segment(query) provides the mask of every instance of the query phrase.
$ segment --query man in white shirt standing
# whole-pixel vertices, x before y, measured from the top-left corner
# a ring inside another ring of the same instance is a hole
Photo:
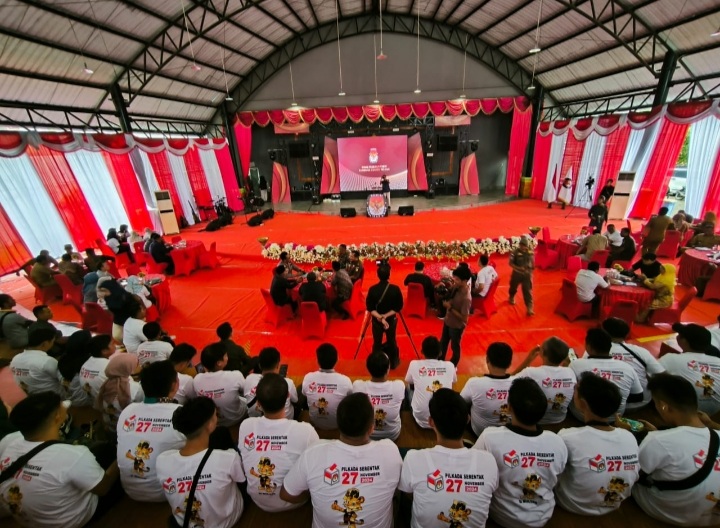
[[[568,448],[568,463],[555,490],[557,501],[565,509],[578,515],[604,515],[618,509],[623,501],[630,496],[632,487],[639,477],[638,446],[632,432],[611,426],[621,402],[620,390],[611,382],[586,371],[576,385],[575,398],[577,407],[583,414],[586,426],[561,430],[558,434]]]
[[[121,412],[117,425],[117,457],[121,481],[126,494],[134,500],[144,502],[163,502],[165,498],[162,488],[157,478],[156,463],[158,455],[172,449],[178,449],[184,445],[185,438],[172,427],[172,416],[179,405],[172,400],[178,387],[177,373],[169,360],[148,365],[141,373],[141,384],[145,397],[143,403],[131,403]]]
[[[279,497],[287,502],[302,503],[310,496],[313,507],[313,528],[336,526],[366,526],[376,528],[391,528],[393,524],[392,500],[400,478],[402,460],[397,446],[388,439],[376,441],[369,440],[374,426],[374,411],[367,394],[358,393],[346,396],[337,407],[337,421],[340,432],[340,440],[318,442],[306,450],[286,476]]]
[[[621,233],[617,231],[614,224],[607,224],[606,231],[604,235],[608,240],[611,248],[614,247],[618,247],[622,245],[622,238]]]
[[[634,368],[643,389],[643,401],[636,403],[629,403],[625,406],[628,410],[642,408],[652,400],[647,385],[649,377],[666,370],[648,350],[638,345],[630,344],[625,342],[630,333],[630,327],[624,320],[617,318],[609,318],[602,322],[602,327],[610,336],[612,340],[611,355],[613,359],[625,362]]]
[[[328,430],[337,428],[337,409],[340,402],[344,397],[352,392],[352,382],[348,377],[339,373],[334,370],[338,357],[337,349],[331,344],[323,343],[316,349],[316,357],[320,370],[306,374],[302,383],[302,392],[306,397],[310,415],[310,422],[318,429]]]
[[[247,376],[244,386],[244,396],[248,403],[249,417],[257,417],[262,415],[262,411],[256,405],[257,400],[256,389],[260,381],[267,374],[274,373],[279,374],[281,358],[280,353],[275,347],[266,347],[261,350],[258,356],[258,364],[261,370],[261,374],[252,373]],[[285,378],[288,391],[288,397],[285,402],[285,415],[287,419],[293,419],[295,412],[294,404],[298,402],[297,390],[294,384],[290,378]]]
[[[422,355],[426,358],[422,360],[414,360],[410,362],[405,380],[411,391],[411,405],[414,419],[420,427],[429,429],[429,401],[433,393],[440,388],[452,388],[457,379],[455,366],[449,361],[443,361],[438,359],[440,355],[440,344],[437,338],[429,336],[422,341]]]
[[[188,400],[195,397],[195,393],[193,385],[193,377],[184,372],[192,367],[192,363],[197,351],[192,345],[185,343],[180,343],[175,346],[168,360],[172,363],[178,375],[178,389],[175,395],[175,399],[180,405],[184,405]]]
[[[546,401],[544,393],[534,380],[527,378],[514,379],[509,392],[508,401],[513,425],[485,428],[473,448],[487,451],[494,457],[499,470],[499,485],[491,501],[490,515],[497,523],[506,528],[542,527],[550,520],[555,504],[553,489],[565,467],[567,459],[567,449],[564,443],[556,434],[540,429],[537,425],[545,413]]]
[[[49,328],[38,328],[28,333],[28,342],[27,347],[24,351],[13,358],[10,364],[10,370],[17,385],[28,395],[46,391],[51,391],[61,395],[63,394],[58,372],[58,361],[47,354],[54,344],[56,336],[56,331]]]
[[[139,344],[136,351],[140,365],[145,365],[152,362],[161,361],[168,359],[173,349],[173,345],[161,339],[162,335],[162,330],[160,325],[156,322],[145,323],[142,331],[147,341]]]
[[[593,261],[588,264],[588,269],[578,270],[575,280],[577,295],[579,301],[585,303],[593,303],[593,309],[595,310],[599,307],[600,297],[596,293],[597,288],[607,289],[609,285],[599,273],[600,263]]]
[[[498,485],[498,471],[494,458],[487,452],[466,448],[463,443],[463,437],[468,421],[468,405],[456,391],[443,388],[434,393],[429,403],[431,425],[436,435],[436,447],[409,451],[404,460],[399,489],[409,495],[412,501],[412,517],[411,528],[421,528],[438,525],[438,520],[453,526],[460,526],[468,528],[480,528],[485,526],[492,496]]]
[[[278,512],[296,508],[300,505],[280,500],[280,492],[285,477],[302,453],[319,440],[318,434],[310,424],[286,418],[286,406],[289,396],[286,380],[276,373],[271,372],[264,375],[257,385],[255,395],[262,416],[249,418],[241,424],[239,432],[239,448],[248,484],[247,491],[257,505],[266,512]]]
[[[478,261],[479,269],[476,277],[474,294],[480,297],[486,297],[493,282],[498,280],[498,275],[494,267],[489,265],[489,258],[487,254],[481,254]]]
[[[224,346],[220,343],[214,343],[204,348],[201,354],[201,363],[207,372],[198,374],[193,380],[194,392],[199,396],[203,396],[211,399],[217,407],[218,417],[218,425],[222,427],[230,427],[238,424],[247,414],[247,408],[246,401],[242,396],[245,378],[240,371],[223,371],[228,361]]]
[[[390,359],[384,352],[378,351],[370,354],[366,361],[366,367],[371,376],[371,381],[357,380],[353,383],[353,392],[362,392],[369,396],[374,409],[375,422],[374,429],[371,439],[376,440],[388,438],[394,441],[398,438],[401,428],[400,412],[405,393],[405,384],[400,380],[388,380],[388,375],[390,368]]]
[[[145,324],[146,310],[143,303],[137,303],[135,312],[132,317],[128,318],[123,325],[123,344],[127,352],[132,353],[136,353],[139,345],[148,340],[142,331]]]

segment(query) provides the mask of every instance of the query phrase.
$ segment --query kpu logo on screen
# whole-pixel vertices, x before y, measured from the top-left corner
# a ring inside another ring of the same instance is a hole
[[[370,148],[369,153],[369,163],[373,164],[377,164],[379,160],[379,154],[377,148]]]

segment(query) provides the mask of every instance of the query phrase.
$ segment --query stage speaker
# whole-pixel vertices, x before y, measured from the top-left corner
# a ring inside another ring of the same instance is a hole
[[[356,212],[355,208],[341,208],[340,211],[341,217],[346,218],[356,217]]]
[[[435,197],[435,190],[432,188],[430,188],[426,193],[426,198],[429,199],[434,199]]]
[[[248,226],[252,227],[256,227],[262,225],[262,217],[259,215],[258,215],[251,217],[247,222]]]
[[[268,149],[268,154],[269,158],[271,161],[275,161],[276,159],[276,151],[273,149]]]
[[[410,205],[411,206],[401,206],[398,208],[398,212],[399,216],[413,216],[414,214],[414,206]]]
[[[264,210],[261,215],[262,219],[265,220],[274,218],[274,210],[272,209],[266,209],[268,210]]]
[[[478,150],[479,146],[479,141],[477,140],[472,140],[470,143],[470,147],[472,152],[474,152]]]
[[[219,230],[222,226],[222,225],[219,219],[215,219],[207,223],[205,230],[205,231],[212,232]]]

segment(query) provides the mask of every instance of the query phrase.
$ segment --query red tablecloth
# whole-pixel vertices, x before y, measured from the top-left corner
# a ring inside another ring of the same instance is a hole
[[[570,257],[576,254],[580,246],[574,242],[576,235],[563,235],[558,240],[556,249],[559,254],[559,265],[561,269],[567,268],[568,261]]]
[[[620,300],[630,300],[638,303],[640,311],[647,309],[653,301],[654,295],[653,291],[641,286],[627,286],[611,285],[609,288],[600,290],[601,298],[603,307],[608,307]]]
[[[424,269],[424,274],[431,278],[434,283],[440,282],[442,278],[442,270],[446,268],[452,271],[458,265],[453,262],[437,262],[435,263],[427,264]],[[476,273],[472,268],[470,273]]]
[[[200,267],[200,256],[207,251],[202,241],[188,240],[184,242],[184,246],[174,245],[173,249],[170,253],[171,257],[181,254],[187,255],[192,265],[190,270],[193,271]],[[177,261],[176,266],[177,268]]]
[[[150,288],[152,294],[155,299],[158,310],[161,314],[171,306],[171,296],[169,286],[169,282],[161,275],[149,275],[144,279],[149,280],[156,278],[162,278],[161,282],[152,285]]]
[[[683,285],[691,287],[695,285],[697,278],[709,272],[706,268],[711,263],[709,256],[710,252],[706,251],[702,251],[695,249],[688,249],[683,254],[679,263],[678,278],[678,282]]]

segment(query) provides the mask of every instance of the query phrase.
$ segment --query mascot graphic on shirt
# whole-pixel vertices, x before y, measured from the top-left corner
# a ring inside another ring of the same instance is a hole
[[[339,505],[337,499],[331,506],[332,509],[343,513],[343,521],[338,525],[351,528],[355,528],[360,525],[364,525],[364,520],[356,518],[358,517],[357,512],[362,511],[362,505],[365,501],[365,498],[360,495],[360,491],[356,488],[350,488],[345,493],[343,500],[343,506]]]
[[[513,482],[511,485],[522,488],[522,500],[540,501],[544,499],[537,492],[543,482],[541,478],[538,474],[531,473],[526,476],[524,482],[521,484],[517,482]]]
[[[551,408],[552,411],[562,411],[567,400],[567,397],[561,393],[557,393],[553,399],[547,399],[548,403],[552,405]]]
[[[313,406],[317,409],[319,417],[320,416],[327,416],[328,414],[327,408],[328,406],[328,401],[324,398],[320,398],[317,402],[313,402]]]
[[[716,495],[714,492],[710,492],[707,496],[706,494],[706,499],[714,503],[713,507],[710,513],[714,515],[720,515],[720,496]]]
[[[387,417],[387,412],[382,409],[375,409],[375,416],[374,421],[376,430],[383,430],[385,425],[385,421]]]
[[[695,386],[703,389],[703,397],[709,398],[715,395],[716,393],[714,389],[714,380],[711,376],[707,374],[703,374],[701,381],[696,381]]]
[[[149,442],[145,441],[140,441],[137,446],[134,455],[129,449],[126,454],[126,458],[133,460],[133,467],[132,474],[134,477],[145,478],[145,474],[151,470],[146,465],[145,461],[149,459],[153,450],[150,446]]]
[[[11,515],[20,515],[22,512],[22,502],[23,496],[18,485],[13,485],[8,488],[7,493],[7,498],[2,502],[6,502],[9,511]]]
[[[440,381],[436,380],[432,382],[432,384],[426,387],[426,391],[434,393],[435,392],[443,387]]]
[[[498,421],[500,425],[506,425],[511,421],[511,417],[508,404],[501,404],[499,410],[493,411],[493,415],[498,417]]]
[[[445,516],[442,511],[437,517],[439,520],[449,524],[449,528],[463,528],[464,524],[463,523],[468,521],[473,510],[468,509],[466,503],[458,500],[454,500],[452,505],[448,511],[448,516]]]
[[[190,517],[189,526],[193,528],[204,528],[205,524],[205,520],[200,517],[200,514],[202,510],[202,502],[194,498],[193,500],[192,507],[190,513]],[[176,507],[174,514],[179,514],[177,513],[184,514],[187,510],[187,503],[189,496],[186,496],[184,500],[183,507]]]
[[[622,495],[629,486],[622,477],[612,477],[608,484],[607,488],[601,487],[598,491],[599,494],[604,495],[604,506],[613,508],[616,507],[624,500]]]
[[[249,473],[253,476],[257,477],[259,481],[258,491],[262,493],[274,494],[277,484],[272,482],[272,478],[274,475],[275,466],[268,457],[261,457],[257,465],[257,471],[252,467]]]

